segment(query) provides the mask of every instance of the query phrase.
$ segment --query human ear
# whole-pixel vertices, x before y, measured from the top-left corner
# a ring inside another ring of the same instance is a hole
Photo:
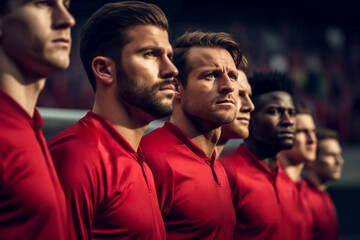
[[[178,78],[175,78],[176,85],[175,94],[175,99],[181,99],[181,96],[183,91],[183,87],[181,83]]]
[[[113,60],[107,57],[101,56],[97,56],[93,59],[92,64],[92,70],[98,83],[100,84],[111,85],[114,81],[115,83],[116,75],[116,69],[115,64]]]

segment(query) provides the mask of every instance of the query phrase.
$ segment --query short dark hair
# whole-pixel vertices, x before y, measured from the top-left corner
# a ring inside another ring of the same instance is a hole
[[[91,65],[93,59],[97,56],[105,56],[117,60],[121,59],[122,48],[131,41],[126,32],[131,28],[140,25],[153,25],[158,27],[167,31],[168,27],[168,22],[164,13],[159,7],[154,4],[137,1],[123,1],[125,2],[110,3],[106,4],[96,11],[86,22],[82,30],[80,42],[80,56],[84,67],[90,82],[95,92],[96,90],[96,82]],[[118,63],[116,68],[121,68]]]
[[[299,99],[295,98],[296,99],[293,99],[295,110],[297,114],[307,114],[311,115],[311,111],[309,107],[305,104],[305,102]]]
[[[332,129],[326,128],[318,128],[316,131],[316,136],[318,140],[319,141],[327,139],[334,139],[338,140],[339,136],[337,131]]]
[[[252,94],[251,98],[254,99],[263,94],[275,91],[283,91],[288,93],[292,96],[293,96],[294,90],[294,83],[293,79],[289,78],[285,73],[277,72],[278,71],[273,71],[271,72],[255,72],[252,76],[248,78],[249,83],[251,86],[252,90]]]
[[[339,137],[338,132],[332,129],[326,128],[319,128],[317,129],[316,130],[316,135],[318,143],[317,150],[317,155],[318,157],[320,152],[319,143],[320,141],[328,139],[333,139],[339,141]]]
[[[174,54],[173,60],[174,64],[179,70],[178,78],[184,87],[187,85],[187,80],[188,74],[190,70],[190,66],[188,66],[188,59],[187,59],[190,48],[195,47],[216,47],[223,48],[229,52],[233,59],[237,68],[243,70],[247,69],[247,61],[242,52],[238,44],[232,37],[230,34],[222,32],[207,32],[196,31],[192,32],[186,32],[176,40],[173,46]]]

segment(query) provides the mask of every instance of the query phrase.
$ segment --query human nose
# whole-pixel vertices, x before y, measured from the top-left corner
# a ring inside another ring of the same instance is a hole
[[[160,74],[161,78],[173,78],[177,76],[178,74],[178,70],[171,60],[167,57],[166,56],[161,65]]]
[[[55,29],[68,28],[70,28],[74,26],[75,24],[75,20],[74,18],[65,6],[61,3],[59,3],[56,7],[53,12],[53,25]]]
[[[249,96],[244,97],[240,98],[241,104],[240,112],[251,112],[255,109],[254,105]]]
[[[282,124],[289,125],[294,125],[295,121],[295,117],[290,114],[289,111],[284,111],[284,113],[282,115]]]
[[[222,93],[228,93],[233,92],[237,90],[237,94],[238,94],[239,90],[237,86],[236,81],[235,82],[227,75],[225,75],[221,77],[219,81],[219,92]]]
[[[335,159],[336,159],[336,164],[342,166],[344,162],[344,160],[342,156],[341,155],[337,155]]]
[[[307,131],[307,142],[311,144],[314,143],[318,142],[317,141],[316,135],[314,131]]]

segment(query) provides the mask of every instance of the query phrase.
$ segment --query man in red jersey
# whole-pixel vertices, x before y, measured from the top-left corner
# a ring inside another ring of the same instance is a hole
[[[42,119],[35,107],[39,95],[45,83],[47,75],[68,67],[70,60],[69,56],[71,45],[70,29],[76,22],[68,10],[70,1],[55,0],[50,3],[45,1],[1,0],[0,5],[0,101],[2,110],[0,114],[0,238],[9,240],[28,239],[46,240],[51,239],[69,239],[66,220],[66,210],[65,197],[60,184],[41,130]]]
[[[295,136],[295,111],[292,99],[293,81],[282,74],[274,72],[269,73],[256,73],[249,80],[253,94],[251,98],[255,106],[255,110],[251,114],[249,129],[249,137],[238,148],[235,152],[225,156],[220,159],[224,166],[228,175],[229,181],[232,191],[233,202],[235,207],[237,222],[235,234],[235,239],[262,239],[275,240],[288,239],[284,223],[286,221],[283,209],[283,203],[288,202],[287,187],[284,181],[282,170],[279,166],[277,155],[282,150],[292,148]],[[297,239],[295,232],[293,239]]]
[[[80,51],[82,62],[95,92],[95,102],[92,110],[77,123],[53,138],[49,144],[59,176],[67,198],[68,211],[77,239],[165,239],[165,230],[158,203],[152,173],[144,161],[144,156],[139,145],[140,140],[149,123],[153,120],[169,115],[173,109],[172,101],[175,93],[175,83],[174,78],[178,72],[171,60],[173,52],[168,39],[168,23],[165,15],[156,5],[135,1],[106,4],[94,13],[85,24],[81,36]]]
[[[230,139],[236,139],[238,138],[243,139],[248,137],[249,133],[248,129],[250,118],[250,114],[254,109],[254,105],[251,100],[250,96],[252,95],[251,86],[249,85],[247,77],[244,72],[245,69],[241,70],[238,70],[239,74],[238,80],[239,90],[238,111],[235,120],[232,122],[221,127],[221,136],[216,146],[216,153],[218,157],[222,154],[226,144]]]
[[[288,210],[293,218],[298,222],[297,225],[302,228],[301,235],[303,240],[311,239],[313,230],[314,223],[310,206],[306,197],[307,191],[306,183],[302,180],[301,175],[303,168],[306,163],[315,161],[316,155],[316,145],[317,141],[315,133],[315,124],[310,110],[303,101],[298,100],[295,101],[296,119],[296,136],[294,145],[291,149],[280,152],[279,156],[280,162],[288,178],[289,186],[294,189],[291,191],[298,191],[299,207],[293,206]],[[296,213],[296,208],[299,211]]]
[[[225,171],[221,165],[216,159],[215,150],[216,143],[220,136],[221,126],[234,120],[236,113],[236,106],[238,98],[237,69],[245,62],[238,44],[226,33],[207,33],[195,31],[186,33],[177,39],[174,45],[174,62],[179,71],[177,91],[174,101],[174,111],[169,122],[165,123],[164,127],[155,130],[143,137],[141,144],[144,150],[146,161],[149,165],[154,175],[160,206],[165,224],[167,239],[232,239],[235,225],[235,214],[231,199],[231,194]]]
[[[314,235],[313,239],[322,240],[334,240],[338,239],[338,225],[335,207],[329,194],[326,190],[330,181],[340,179],[341,175],[341,171],[344,161],[341,155],[341,147],[338,140],[338,135],[336,131],[329,129],[318,129],[316,134],[318,139],[316,160],[307,164],[305,168],[304,177],[309,187],[307,194],[308,201],[312,210],[314,221]]]

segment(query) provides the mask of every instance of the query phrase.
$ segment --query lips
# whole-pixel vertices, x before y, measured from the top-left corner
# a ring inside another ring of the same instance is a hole
[[[69,46],[71,42],[70,38],[58,38],[51,41],[54,43],[55,43],[63,45]]]
[[[218,104],[226,103],[233,104],[234,104],[234,101],[230,99],[224,99],[226,100],[222,100],[215,102]]]
[[[248,124],[249,124],[250,118],[240,117],[241,118],[236,118],[237,121],[241,123]]]
[[[280,131],[279,134],[280,136],[285,137],[294,138],[295,136],[295,131]]]
[[[160,90],[171,90],[175,91],[175,86],[172,84],[168,84],[166,85],[162,86],[161,85]]]

